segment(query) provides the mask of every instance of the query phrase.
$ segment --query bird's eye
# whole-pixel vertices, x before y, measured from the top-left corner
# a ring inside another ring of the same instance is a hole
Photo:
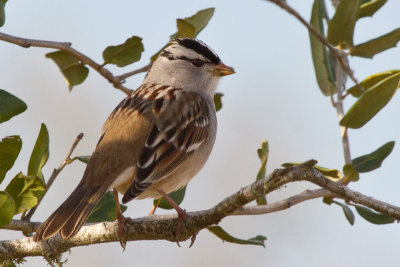
[[[205,63],[205,62],[199,59],[194,59],[192,60],[191,61],[192,65],[196,67],[200,67],[204,65]]]

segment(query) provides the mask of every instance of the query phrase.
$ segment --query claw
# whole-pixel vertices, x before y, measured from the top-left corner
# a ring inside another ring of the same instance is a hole
[[[118,235],[121,247],[123,248],[123,251],[125,251],[126,245],[126,239],[124,239],[123,233],[124,231],[125,217],[117,212],[117,220],[119,224]]]
[[[123,232],[124,234],[124,228],[125,222],[128,220],[132,220],[129,218],[125,218],[122,214],[120,207],[117,190],[114,187],[113,191],[116,204],[117,222],[118,220],[119,225],[118,232],[118,236],[120,243],[120,244],[123,249],[124,252],[125,250],[127,241],[126,240],[124,237]]]
[[[177,208],[176,210],[178,214],[178,222],[176,231],[175,236],[177,245],[180,247],[179,240],[181,232],[182,225],[184,220],[189,218],[189,216],[186,212],[186,211],[182,209],[178,206],[178,210]]]
[[[197,236],[197,233],[193,234],[193,236],[191,238],[191,243],[189,247],[190,248],[191,248],[195,241]]]
[[[178,214],[178,222],[175,235],[175,239],[178,246],[180,247],[179,240],[181,232],[182,225],[184,220],[189,218],[190,217],[186,212],[185,210],[179,207],[180,206],[176,204],[173,199],[172,199],[162,190],[158,189],[157,191],[161,194],[176,211]],[[196,234],[194,234],[191,239],[192,241],[190,247],[193,245],[194,241],[196,238]]]

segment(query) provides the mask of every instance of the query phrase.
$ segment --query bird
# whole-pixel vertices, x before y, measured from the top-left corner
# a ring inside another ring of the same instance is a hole
[[[118,192],[123,195],[122,203],[126,203],[134,199],[154,198],[165,197],[176,210],[179,218],[176,236],[180,235],[180,225],[188,216],[167,194],[184,187],[202,168],[208,159],[215,142],[217,129],[216,111],[213,100],[220,77],[235,73],[234,69],[224,64],[216,53],[201,40],[186,38],[179,38],[170,42],[153,63],[140,86],[119,103],[105,122],[98,142],[85,170],[81,180],[73,192],[36,231],[33,240],[39,242],[50,238],[58,233],[62,239],[68,239],[76,235],[88,218],[94,208],[105,193],[112,190],[116,201],[120,240],[123,247],[122,236],[125,219],[119,208]]]

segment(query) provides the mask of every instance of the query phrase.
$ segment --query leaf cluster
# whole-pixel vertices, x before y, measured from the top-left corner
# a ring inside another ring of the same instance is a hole
[[[370,121],[388,104],[399,87],[400,75],[400,70],[389,70],[370,75],[360,83],[345,89],[346,73],[341,77],[337,77],[340,59],[335,57],[315,35],[310,32],[310,39],[313,62],[318,85],[323,94],[332,98],[337,94],[338,101],[343,101],[348,94],[357,99],[340,120],[339,125],[345,128],[346,135],[348,129],[359,129]],[[400,27],[392,31],[360,44],[354,44],[355,25],[360,19],[373,16],[388,0],[340,0],[333,15],[330,19],[326,8],[325,0],[315,0],[312,9],[310,23],[319,34],[325,37],[328,42],[340,51],[352,56],[370,58],[390,48],[395,47],[400,40]],[[372,152],[353,159],[342,168],[342,174],[336,169],[337,175],[333,177],[322,170],[319,171],[329,178],[346,183],[359,181],[360,173],[372,171],[380,167],[384,159],[390,154],[393,149],[395,142],[391,140]],[[377,223],[375,213],[365,208],[356,207],[356,211],[365,219],[373,223]],[[350,208],[345,205],[331,199],[325,199],[325,203],[333,203],[342,207],[345,214],[350,223],[354,225],[354,217]],[[337,93],[345,90],[345,96]],[[391,218],[387,218],[386,222],[393,222]]]
[[[26,175],[20,172],[14,176],[6,187],[4,191],[0,191],[0,227],[9,223],[16,214],[24,213],[28,210],[34,207],[43,196],[46,190],[42,169],[48,158],[49,153],[48,148],[49,143],[47,127],[43,124],[42,125],[30,158]],[[13,166],[22,148],[22,139],[17,135],[4,137],[0,143],[0,185],[4,180],[7,173]],[[1,122],[4,122],[21,113],[27,109],[26,104],[18,98],[4,90],[0,90],[0,114]]]

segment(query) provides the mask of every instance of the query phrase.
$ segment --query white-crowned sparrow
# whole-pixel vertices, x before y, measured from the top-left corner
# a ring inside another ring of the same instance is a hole
[[[218,56],[201,41],[185,38],[177,39],[162,51],[147,74],[142,85],[119,104],[111,114],[105,123],[99,141],[88,163],[82,179],[76,188],[58,209],[40,226],[34,237],[35,241],[47,239],[59,232],[62,238],[69,238],[75,235],[86,221],[92,210],[107,191],[114,189],[114,196],[118,196],[117,191],[124,194],[122,202],[125,203],[135,198],[158,198],[185,186],[193,176],[197,174],[207,160],[214,144],[217,126],[216,113],[213,100],[219,77],[234,73],[233,69],[223,64]],[[118,222],[124,222],[118,208]],[[179,215],[184,217],[180,208],[176,206]]]

